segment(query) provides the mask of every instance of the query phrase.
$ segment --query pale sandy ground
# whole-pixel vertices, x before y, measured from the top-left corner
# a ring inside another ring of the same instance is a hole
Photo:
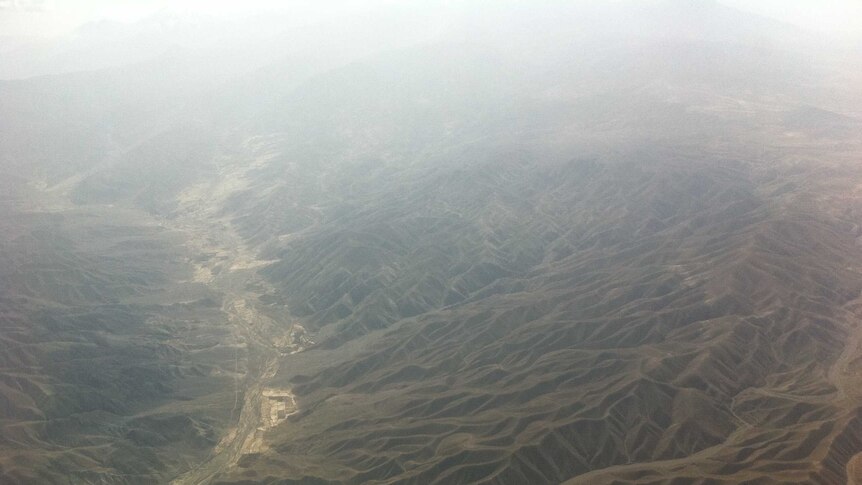
[[[191,187],[179,195],[178,217],[165,221],[165,225],[186,234],[186,243],[193,252],[202,256],[194,262],[194,281],[205,284],[223,295],[222,310],[235,326],[237,339],[246,343],[248,351],[263,354],[263,364],[244,375],[236,374],[235,389],[234,424],[215,447],[209,460],[175,480],[176,484],[205,483],[220,472],[232,469],[244,454],[259,452],[266,448],[265,433],[297,411],[297,404],[291,389],[266,387],[266,383],[277,375],[280,356],[303,350],[312,341],[306,329],[297,323],[276,322],[258,310],[256,304],[259,294],[247,289],[253,286],[269,290],[269,285],[254,271],[272,262],[262,259],[245,244],[228,219],[219,215],[219,210],[230,196],[248,186],[247,176],[250,171],[268,163],[270,159],[265,153],[252,161],[219,160],[218,176],[208,181]],[[259,144],[256,150],[266,151],[266,140],[251,139],[246,144]]]
[[[862,485],[862,453],[856,455],[849,461],[847,465],[848,485]]]

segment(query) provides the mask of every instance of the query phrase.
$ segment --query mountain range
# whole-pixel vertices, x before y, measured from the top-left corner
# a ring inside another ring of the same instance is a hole
[[[20,48],[29,65],[6,58],[0,95],[0,481],[5,483],[584,484],[862,483],[862,164],[862,51],[712,1],[586,4],[502,2],[428,5],[416,13],[400,5],[307,23],[279,18],[223,21],[157,16],[134,25],[92,24],[47,46]]]

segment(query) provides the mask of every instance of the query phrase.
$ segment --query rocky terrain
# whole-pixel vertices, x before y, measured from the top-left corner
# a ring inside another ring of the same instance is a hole
[[[501,9],[442,39],[392,46],[384,34],[340,57],[270,59],[214,78],[201,51],[179,52],[118,67],[0,82],[0,483],[589,484],[862,483],[862,86],[860,52],[830,49],[792,28],[705,1],[692,7],[661,1],[616,24],[604,9]],[[564,20],[585,18],[596,24],[596,35]]]

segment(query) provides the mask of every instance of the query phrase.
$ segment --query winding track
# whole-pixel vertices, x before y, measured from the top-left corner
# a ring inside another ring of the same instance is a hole
[[[246,349],[246,371],[244,376],[237,375],[235,394],[237,399],[232,416],[236,416],[237,406],[239,411],[235,426],[222,439],[206,461],[174,480],[175,484],[196,484],[207,483],[218,474],[234,465],[243,453],[243,446],[257,431],[262,419],[260,413],[262,394],[266,382],[277,374],[280,351],[262,332],[265,327],[274,328],[269,319],[256,309],[253,302],[259,296],[245,289],[251,283],[264,284],[252,269],[240,269],[218,277],[211,278],[206,284],[223,295],[222,310],[233,325],[237,345],[244,344]],[[193,230],[195,235],[205,233],[208,237],[192,237],[196,241],[219,242],[201,249],[201,253],[214,253],[228,256],[217,263],[229,268],[236,264],[250,261],[245,248],[228,226],[221,226],[222,231],[206,232],[205,228],[194,228],[194,225],[183,224],[185,231]],[[235,365],[239,368],[239,354]]]
[[[269,284],[257,274],[256,269],[267,263],[258,259],[227,220],[217,214],[223,203],[232,193],[243,188],[246,173],[251,168],[226,165],[219,168],[219,177],[205,185],[190,188],[180,198],[180,207],[175,218],[164,221],[164,226],[185,234],[187,244],[195,254],[212,255],[206,262],[196,263],[196,280],[208,286],[223,297],[222,311],[233,326],[234,342],[237,346],[235,403],[231,418],[236,422],[203,462],[172,481],[176,485],[209,483],[218,475],[234,466],[249,446],[259,439],[262,430],[261,402],[266,384],[278,371],[281,350],[274,342],[281,340],[290,332],[290,328],[278,324],[259,311],[254,305],[261,293],[250,288],[270,289]],[[239,376],[239,346],[245,345],[246,372]]]

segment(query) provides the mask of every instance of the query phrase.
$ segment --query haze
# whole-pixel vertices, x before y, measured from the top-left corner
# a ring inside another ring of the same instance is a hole
[[[856,2],[701,1],[143,2],[0,0],[0,384],[0,484],[369,484],[594,485],[862,484],[862,47]]]
[[[102,20],[133,22],[161,11],[226,16],[239,16],[273,12],[283,12],[297,17],[317,18],[399,3],[418,7],[429,2],[385,0],[328,0],[319,2],[298,0],[286,2],[270,0],[254,0],[242,2],[220,0],[208,1],[184,0],[178,1],[156,0],[122,1],[90,0],[3,0],[0,4],[0,28],[5,36],[48,36],[70,31],[84,23]],[[862,4],[854,0],[755,0],[751,1],[723,0],[724,4],[825,34],[857,38],[862,36]],[[476,4],[479,2],[449,1],[444,4]],[[646,0],[640,3],[649,3],[655,0]]]

